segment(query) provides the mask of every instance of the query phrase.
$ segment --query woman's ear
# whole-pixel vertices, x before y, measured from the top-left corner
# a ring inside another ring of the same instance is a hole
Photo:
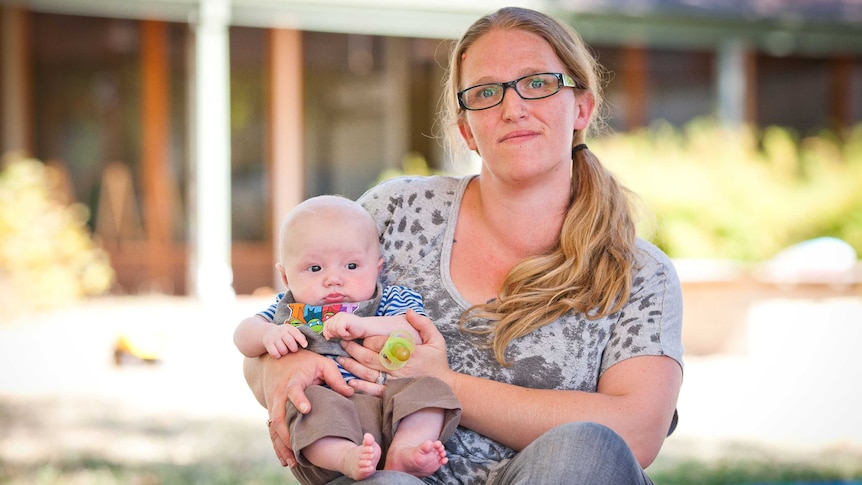
[[[461,134],[467,145],[470,150],[476,150],[478,149],[471,129],[465,119],[461,117],[458,122],[458,127]]]
[[[590,122],[591,116],[595,106],[595,101],[591,92],[587,91],[583,91],[583,93],[578,93],[575,97],[576,105],[578,112],[574,122],[574,130],[582,130],[586,128]]]
[[[288,286],[288,281],[286,273],[284,267],[281,263],[277,263],[276,262],[275,267],[278,272],[285,287],[286,289]]]

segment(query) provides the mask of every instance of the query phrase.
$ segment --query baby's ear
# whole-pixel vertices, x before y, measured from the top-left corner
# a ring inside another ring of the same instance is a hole
[[[285,287],[289,286],[287,277],[286,272],[283,265],[281,263],[277,263],[276,262],[275,267],[278,272]]]
[[[384,263],[384,260],[381,256],[378,261],[377,267],[377,271],[378,273],[382,271]]]

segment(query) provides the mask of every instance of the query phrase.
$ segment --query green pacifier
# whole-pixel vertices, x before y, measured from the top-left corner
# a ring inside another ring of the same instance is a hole
[[[383,347],[379,353],[379,358],[382,365],[389,370],[397,370],[404,366],[412,354],[415,347],[414,341],[410,334],[400,331],[396,331],[391,333]]]

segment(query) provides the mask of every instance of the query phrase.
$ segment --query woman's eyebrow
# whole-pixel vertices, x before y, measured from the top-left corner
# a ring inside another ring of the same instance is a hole
[[[515,79],[519,79],[525,76],[528,76],[532,74],[551,72],[546,69],[548,68],[540,68],[531,67],[527,68],[524,68],[520,70],[518,75],[514,78],[500,81],[494,79],[494,77],[488,76],[483,76],[467,86],[468,87],[484,84],[500,83],[509,82]]]

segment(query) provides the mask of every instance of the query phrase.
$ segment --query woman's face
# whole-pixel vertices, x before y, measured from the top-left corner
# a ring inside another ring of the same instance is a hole
[[[459,122],[459,128],[469,148],[478,151],[483,159],[482,174],[503,179],[510,183],[523,183],[539,182],[548,177],[570,177],[573,130],[586,128],[593,105],[589,95],[577,94],[573,88],[562,88],[558,93],[546,98],[534,100],[524,100],[512,89],[507,89],[502,103],[494,107],[479,111],[466,111]],[[484,83],[512,81],[525,75],[546,72],[567,73],[566,69],[549,44],[539,36],[525,31],[495,29],[480,38],[462,55],[461,89]]]

